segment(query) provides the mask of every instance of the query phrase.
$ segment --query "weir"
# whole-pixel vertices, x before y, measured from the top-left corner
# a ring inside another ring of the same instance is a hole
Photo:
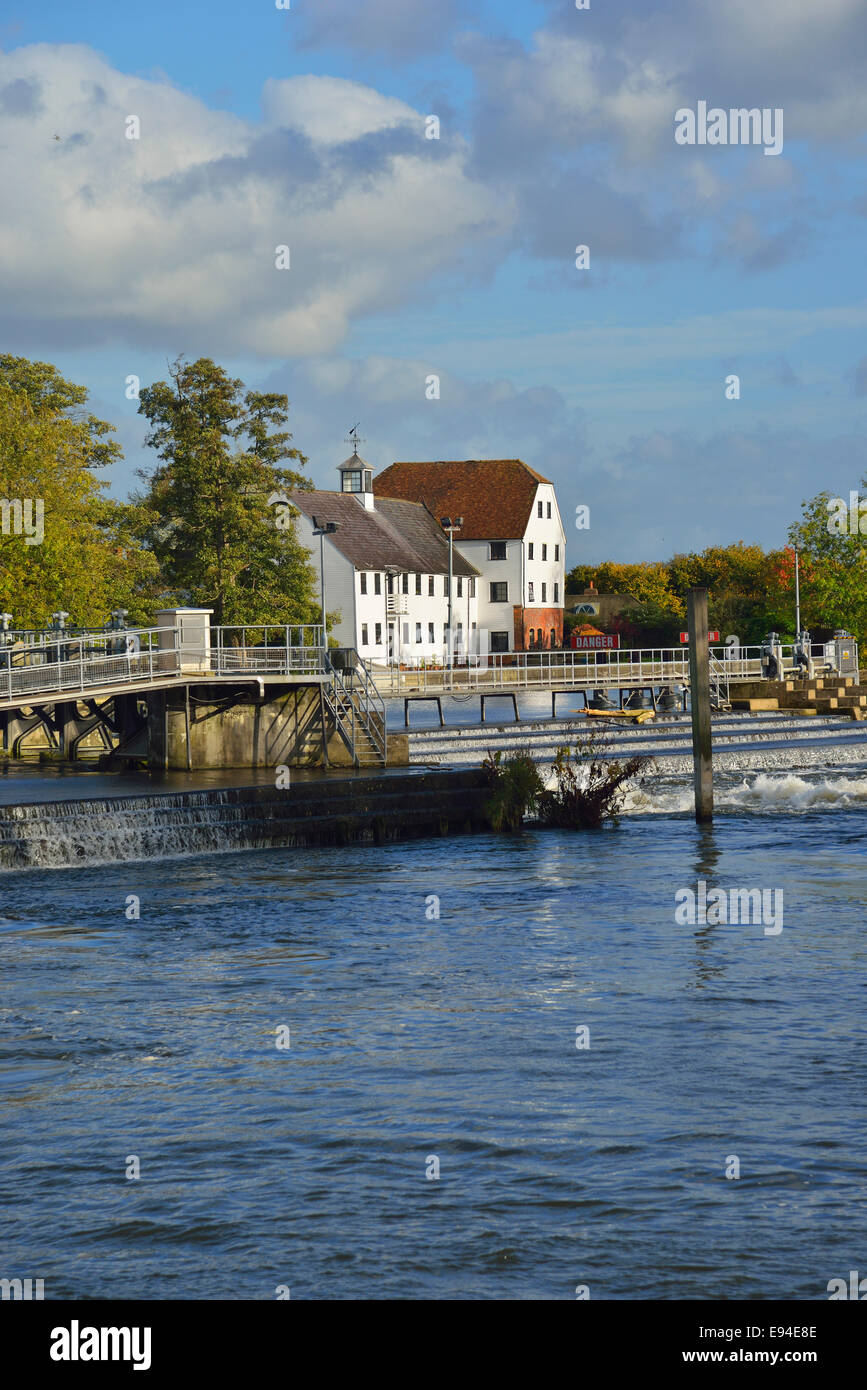
[[[381,843],[425,836],[475,832],[488,829],[482,808],[490,792],[483,771],[478,769],[322,776],[281,789],[274,786],[235,787],[213,790],[48,802],[0,807],[0,869],[55,868],[166,858],[190,854],[275,847]]]

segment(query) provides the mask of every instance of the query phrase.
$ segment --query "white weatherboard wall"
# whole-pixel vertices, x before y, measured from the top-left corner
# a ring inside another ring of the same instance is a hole
[[[564,607],[566,537],[553,486],[546,484],[539,484],[524,537],[525,556],[524,595],[522,600],[525,607]],[[534,599],[529,600],[529,584],[532,580],[534,587]],[[547,586],[547,598],[542,601],[542,582]],[[542,546],[547,545],[547,561],[542,560]],[[534,546],[534,559],[529,559],[529,543]],[[559,561],[553,560],[555,547],[559,545]],[[554,603],[554,583],[558,584],[558,600]],[[538,505],[541,501],[543,516],[538,517]],[[551,505],[551,519],[547,517],[547,504]]]
[[[563,608],[566,570],[565,557],[566,539],[554,488],[551,484],[538,484],[524,535],[506,540],[506,560],[490,559],[490,540],[464,540],[456,535],[456,547],[482,574],[477,582],[479,627],[490,632],[508,632],[508,650],[514,650],[514,605],[529,608]],[[492,602],[490,597],[491,582],[507,582],[507,602]],[[542,545],[547,546],[547,560],[542,560]],[[533,600],[529,598],[529,583],[533,582]],[[533,546],[533,559],[528,558],[530,542]],[[546,599],[542,599],[542,583],[546,585]],[[554,560],[555,546],[559,546],[559,558]],[[538,505],[542,502],[542,517],[538,517]],[[554,599],[554,584],[559,597]],[[550,503],[551,517],[546,514]]]
[[[341,646],[354,646],[356,621],[355,604],[354,568],[326,535],[324,543],[324,563],[326,608],[328,612],[340,611],[340,618],[331,633]],[[321,606],[320,581],[320,538],[314,535],[312,521],[303,513],[299,513],[296,523],[298,539],[311,551],[311,560],[315,573],[315,588],[316,600]]]
[[[429,595],[429,575],[422,574],[422,594],[415,593],[415,573],[409,575],[405,614],[390,619],[387,615],[387,575],[380,571],[380,595],[375,593],[374,571],[367,571],[367,594],[361,593],[361,574],[339,550],[333,541],[326,536],[324,546],[326,607],[329,612],[340,611],[340,619],[330,634],[343,646],[354,646],[365,659],[386,663],[388,659],[388,623],[395,623],[395,659],[410,663],[423,660],[441,660],[444,649],[444,630],[448,621],[447,575],[434,575],[434,595]],[[456,575],[453,579],[453,619],[456,632],[458,623],[462,623],[465,650],[474,624],[478,623],[477,598],[469,597],[470,579],[462,576],[463,597],[457,598],[458,581]],[[319,538],[314,535],[311,520],[301,512],[297,520],[297,535],[310,552],[316,578],[315,591],[319,603]],[[395,596],[403,594],[403,572],[394,577]],[[375,643],[376,623],[381,623],[381,642]],[[421,623],[421,643],[416,640],[416,623]],[[434,642],[429,640],[429,625],[434,622]],[[362,641],[364,624],[368,628],[368,643]]]

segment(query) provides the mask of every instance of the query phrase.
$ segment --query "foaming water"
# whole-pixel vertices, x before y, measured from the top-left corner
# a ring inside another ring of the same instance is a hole
[[[818,771],[813,775],[759,773],[742,778],[718,774],[714,780],[714,808],[716,814],[755,815],[803,815],[808,812],[867,808],[867,776],[860,771],[855,773]],[[692,782],[682,778],[664,778],[629,789],[624,803],[623,815],[676,815],[694,812],[694,795]]]

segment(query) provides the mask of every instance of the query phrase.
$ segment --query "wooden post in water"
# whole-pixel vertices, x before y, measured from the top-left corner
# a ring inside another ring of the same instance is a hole
[[[693,749],[695,805],[696,820],[700,823],[709,822],[713,820],[713,793],[708,631],[708,594],[705,588],[691,588],[687,595],[688,615],[690,689]]]

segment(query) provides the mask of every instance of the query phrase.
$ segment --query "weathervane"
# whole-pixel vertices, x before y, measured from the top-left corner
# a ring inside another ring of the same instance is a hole
[[[366,442],[364,439],[360,439],[357,433],[360,422],[357,422],[354,426],[350,428],[348,435],[344,441],[353,444],[353,456],[358,456],[358,444]]]

